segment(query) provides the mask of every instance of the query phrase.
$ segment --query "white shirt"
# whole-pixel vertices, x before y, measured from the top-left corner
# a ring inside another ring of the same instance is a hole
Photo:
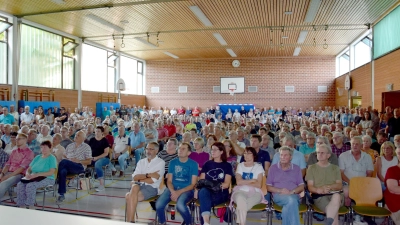
[[[21,121],[21,122],[25,122],[32,123],[34,120],[34,115],[31,113],[26,114],[25,112],[23,113],[22,113],[20,117]]]
[[[177,111],[175,109],[171,109],[170,112],[171,115],[173,115],[177,114]]]
[[[130,143],[129,139],[130,139],[128,135],[121,136],[123,137],[117,136],[114,140],[114,146],[115,144],[114,151],[116,153],[120,153],[126,149],[126,147],[130,145]]]
[[[165,171],[165,161],[160,158],[157,156],[149,162],[147,158],[141,159],[138,163],[136,167],[135,171],[132,175],[132,179],[135,175],[140,174],[152,173],[157,171],[160,176],[158,180],[154,178],[152,178],[153,182],[154,183],[150,184],[145,183],[145,185],[149,185],[153,187],[158,189],[158,192],[160,192],[160,187],[161,179],[163,179]]]
[[[53,138],[52,136],[48,134],[47,136],[42,136],[44,135],[40,134],[37,136],[37,141],[38,143],[42,143],[44,141],[50,141],[51,143],[53,142]]]

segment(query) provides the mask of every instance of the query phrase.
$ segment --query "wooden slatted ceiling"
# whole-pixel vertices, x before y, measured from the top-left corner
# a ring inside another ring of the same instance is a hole
[[[81,37],[90,37],[87,39],[113,49],[114,42],[111,35],[119,33],[87,17],[88,14],[93,14],[125,29],[124,34],[143,33],[137,36],[145,37],[144,33],[161,31],[159,38],[163,41],[158,48],[154,49],[136,40],[131,36],[125,36],[124,42],[127,46],[121,50],[120,46],[121,40],[117,38],[115,42],[116,49],[140,58],[151,60],[160,59],[173,59],[162,52],[168,51],[182,58],[213,58],[230,57],[225,48],[232,48],[239,57],[253,57],[292,56],[295,46],[302,46],[300,56],[325,55],[333,56],[337,54],[348,44],[363,32],[366,27],[329,27],[326,32],[320,26],[316,32],[309,28],[285,28],[283,34],[279,29],[270,32],[268,28],[255,28],[266,26],[287,26],[337,24],[363,24],[373,22],[398,0],[323,0],[313,23],[303,23],[310,0],[177,0],[161,0],[158,4],[156,0],[151,0],[153,4],[145,4],[50,14],[29,16],[24,18],[34,22]],[[42,11],[63,10],[76,7],[85,7],[103,4],[114,4],[134,2],[145,2],[149,0],[65,0],[65,4],[60,5],[48,0],[22,0],[16,1],[0,0],[0,9],[15,15]],[[193,5],[198,5],[212,23],[211,29],[223,28],[228,30],[210,31],[197,19],[188,7]],[[297,39],[301,30],[310,30],[303,45],[297,45]],[[220,33],[227,42],[229,46],[221,46],[213,35],[214,31]],[[320,45],[324,43],[325,38],[329,49],[323,49]],[[150,39],[152,43],[156,43],[156,38],[153,34]],[[278,46],[281,42],[286,46],[282,51]],[[292,11],[293,15],[285,15],[284,11]],[[318,46],[312,47],[314,37]],[[121,20],[128,20],[129,24],[122,24]],[[273,46],[269,45],[272,38]],[[281,38],[288,35],[287,39]]]

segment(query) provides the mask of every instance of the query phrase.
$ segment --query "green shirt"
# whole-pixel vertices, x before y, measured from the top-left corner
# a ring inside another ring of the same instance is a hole
[[[309,166],[306,175],[305,180],[308,181],[312,180],[316,188],[326,185],[331,185],[336,183],[336,180],[343,180],[341,179],[341,175],[340,168],[334,164],[330,164],[330,165],[326,167],[322,167],[317,164],[314,164]]]
[[[43,159],[41,154],[37,156],[36,156],[30,164],[32,174],[41,173],[51,171],[49,170],[53,168],[56,169],[57,167],[57,160],[55,156],[53,155],[52,154],[45,158],[44,157]],[[46,177],[50,179],[55,179],[54,174],[53,174],[49,176]]]

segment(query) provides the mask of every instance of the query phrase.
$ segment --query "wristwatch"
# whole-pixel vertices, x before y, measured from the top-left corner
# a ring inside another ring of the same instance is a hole
[[[147,179],[148,177],[148,173],[147,172],[145,176],[146,176]]]
[[[293,189],[292,194],[296,194],[295,189],[294,191]]]

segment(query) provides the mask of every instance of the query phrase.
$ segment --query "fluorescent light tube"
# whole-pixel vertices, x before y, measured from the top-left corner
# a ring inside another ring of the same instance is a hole
[[[93,20],[94,20],[99,23],[109,27],[110,28],[115,29],[113,30],[118,31],[122,33],[124,30],[123,28],[111,23],[108,21],[93,14],[88,14],[87,17]]]
[[[66,52],[64,53],[71,51],[71,50],[76,48],[76,47],[80,45],[78,43],[74,43],[74,42],[69,41],[65,44],[64,44],[63,48],[63,52]]]
[[[224,39],[221,34],[217,33],[213,33],[213,35],[218,41],[221,45],[227,45],[227,43]]]
[[[237,56],[233,50],[231,49],[226,49],[226,50],[230,55],[232,57],[237,57]]]
[[[135,37],[134,39],[144,44],[154,48],[154,47],[158,47],[158,46],[139,37]]]
[[[306,16],[304,22],[313,22],[319,9],[321,2],[321,0],[311,0],[309,4],[309,5]]]
[[[0,19],[0,33],[2,33],[12,26],[14,24],[8,23],[10,22],[2,21]]]
[[[297,42],[299,44],[304,43],[305,40],[308,33],[308,31],[304,30],[302,30],[299,35]]]
[[[296,47],[294,51],[293,56],[298,56],[301,50],[301,47]]]
[[[179,57],[171,53],[166,51],[166,52],[163,53],[173,58],[178,59]]]
[[[208,27],[213,26],[209,19],[206,16],[198,6],[189,6],[190,9],[195,15],[204,25]]]

